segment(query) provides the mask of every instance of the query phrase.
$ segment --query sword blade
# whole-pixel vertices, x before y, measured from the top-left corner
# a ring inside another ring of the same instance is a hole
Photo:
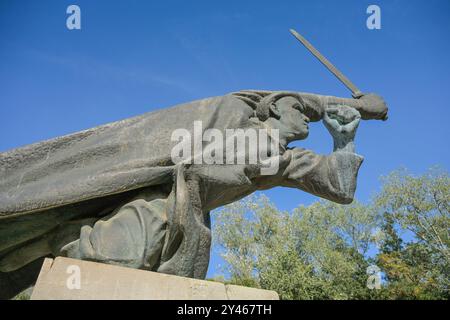
[[[321,63],[331,72],[351,91],[354,98],[358,98],[363,95],[361,91],[341,72],[327,59],[308,41],[302,36],[294,30],[290,28],[290,31],[294,37],[302,43]]]

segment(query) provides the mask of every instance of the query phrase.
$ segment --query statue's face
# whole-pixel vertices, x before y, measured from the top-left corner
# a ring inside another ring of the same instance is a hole
[[[292,97],[285,97],[277,101],[276,105],[279,111],[281,116],[279,120],[280,130],[280,134],[285,134],[288,141],[292,141],[297,140],[304,139],[308,136],[309,132],[309,128],[308,124],[310,120],[307,116],[303,114],[302,107],[298,100]]]

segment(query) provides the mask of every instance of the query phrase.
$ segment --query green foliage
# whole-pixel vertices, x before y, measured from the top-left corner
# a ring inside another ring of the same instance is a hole
[[[25,290],[18,294],[14,297],[13,296],[12,300],[30,300],[31,295],[32,291],[32,288],[29,288]]]
[[[307,207],[302,206],[289,213],[280,211],[264,196],[252,196],[224,208],[216,213],[215,242],[224,249],[223,257],[226,262],[224,270],[228,277],[227,281],[236,284],[276,290],[282,299],[435,299],[448,298],[449,263],[448,259],[449,203],[449,177],[444,173],[430,172],[420,177],[413,177],[401,171],[392,174],[386,179],[383,189],[372,204],[364,205],[357,202],[344,206],[325,201],[317,202]],[[376,265],[383,273],[385,279],[380,290],[369,289],[367,285],[368,277],[367,270],[370,265]],[[404,229],[414,235],[407,241],[400,236]]]
[[[450,235],[449,231],[450,221],[450,178],[446,172],[442,172],[437,169],[433,169],[424,175],[419,177],[408,175],[406,171],[402,170],[397,171],[384,178],[385,183],[382,191],[377,197],[375,203],[377,207],[392,216],[393,220],[399,224],[402,229],[408,230],[414,234],[420,242],[425,244],[430,250],[448,263],[450,263]]]
[[[258,198],[251,197],[227,207],[218,214],[216,230],[217,241],[225,248],[224,258],[227,263],[227,270],[233,283],[276,290],[283,299],[361,299],[371,296],[371,292],[366,286],[367,277],[365,273],[368,263],[364,258],[372,238],[372,234],[378,220],[377,212],[365,209],[361,204],[356,203],[346,208],[330,202],[318,202],[309,207],[300,207],[291,214],[280,212],[263,196]]]
[[[380,211],[384,212],[385,220],[383,227],[385,238],[382,249],[377,258],[378,264],[383,270],[389,283],[388,289],[388,296],[393,299],[448,299],[450,286],[450,243],[449,239],[450,217],[449,211],[450,201],[450,179],[447,173],[434,168],[422,176],[416,177],[407,174],[406,170],[399,170],[384,178],[385,183],[382,192],[375,198],[375,207]],[[398,230],[406,230],[413,236],[413,240],[403,246],[395,228],[395,223],[399,226]]]

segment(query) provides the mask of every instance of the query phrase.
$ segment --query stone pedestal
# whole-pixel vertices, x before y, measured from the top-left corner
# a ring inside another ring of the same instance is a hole
[[[277,292],[232,285],[226,285],[222,283],[188,278],[117,266],[73,259],[58,257],[54,259],[45,259],[31,297],[32,300],[52,299],[65,300],[73,300],[77,299],[90,300],[191,300],[279,300]]]

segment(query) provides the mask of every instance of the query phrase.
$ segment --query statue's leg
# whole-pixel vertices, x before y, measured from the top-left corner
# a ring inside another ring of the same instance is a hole
[[[80,230],[81,226],[86,225],[92,225],[97,219],[84,219],[67,222],[38,237],[24,243],[18,245],[0,254],[0,272],[11,272],[20,268],[40,258],[53,255],[55,256],[59,255],[60,248],[64,245],[79,238]]]
[[[204,213],[204,222],[202,222],[202,226],[200,229],[199,246],[198,244],[197,258],[195,259],[194,270],[194,278],[205,279],[209,265],[210,255],[211,242],[210,217],[209,212]]]
[[[173,188],[167,200],[168,220],[168,233],[165,240],[161,258],[161,265],[158,269],[158,272],[173,274],[181,276],[199,278],[205,278],[208,267],[211,242],[211,235],[209,217],[209,212],[204,212],[202,208],[200,189],[200,182],[198,178],[187,173],[184,165],[180,164],[177,169],[177,173]]]
[[[79,259],[96,261],[136,268],[152,270],[158,268],[162,248],[166,232],[166,199],[155,199],[151,201],[147,201],[143,199],[136,199],[120,207],[109,215],[97,221],[92,227],[88,225],[82,226],[79,239],[68,244],[61,249],[61,255]]]
[[[167,199],[155,199],[147,202],[144,196],[122,206],[109,215],[96,222],[92,227],[88,225],[82,227],[79,239],[68,244],[61,249],[61,254],[67,256],[80,259],[97,261],[112,264],[116,264],[134,268],[144,269],[182,276],[200,278],[204,278],[208,269],[211,241],[209,212],[204,212],[202,208],[200,187],[200,179],[195,175],[186,172],[184,165],[180,165],[171,191]]]

